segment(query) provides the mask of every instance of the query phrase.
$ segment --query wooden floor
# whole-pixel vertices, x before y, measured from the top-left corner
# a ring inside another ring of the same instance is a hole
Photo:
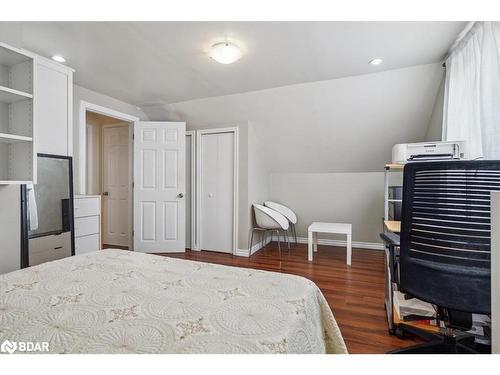
[[[292,245],[290,253],[284,251],[280,267],[279,255],[276,244],[269,244],[266,248],[259,251],[249,258],[235,256],[221,253],[204,251],[187,251],[183,254],[162,254],[169,256],[213,263],[281,272],[304,276],[315,282],[322,291],[330,306],[339,325],[348,349],[349,353],[384,353],[395,348],[410,346],[421,341],[409,338],[402,340],[389,335],[384,306],[384,263],[382,251],[373,250],[353,249],[352,267],[348,267],[345,262],[346,253],[345,248],[326,246],[318,246],[318,252],[311,264],[307,260],[307,244]]]

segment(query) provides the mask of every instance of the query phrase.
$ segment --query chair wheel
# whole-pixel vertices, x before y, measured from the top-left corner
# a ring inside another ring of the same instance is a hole
[[[395,335],[395,330],[393,327],[392,329],[388,329],[388,333],[391,335]]]

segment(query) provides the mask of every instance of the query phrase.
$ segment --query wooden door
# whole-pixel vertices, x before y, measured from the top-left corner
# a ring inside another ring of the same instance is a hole
[[[114,245],[128,248],[130,239],[130,220],[129,216],[130,200],[129,146],[130,142],[128,125],[122,125],[118,126],[103,126],[103,145],[103,243],[107,245]]]

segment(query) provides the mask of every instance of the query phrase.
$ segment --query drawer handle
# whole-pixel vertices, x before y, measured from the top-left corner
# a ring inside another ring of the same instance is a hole
[[[54,250],[62,249],[64,247],[62,246],[57,246],[59,247],[55,247]]]

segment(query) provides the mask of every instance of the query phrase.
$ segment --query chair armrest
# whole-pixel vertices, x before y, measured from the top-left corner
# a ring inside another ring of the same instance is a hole
[[[388,246],[393,247],[399,247],[400,245],[400,235],[397,234],[392,232],[384,232],[379,234],[382,239]]]

